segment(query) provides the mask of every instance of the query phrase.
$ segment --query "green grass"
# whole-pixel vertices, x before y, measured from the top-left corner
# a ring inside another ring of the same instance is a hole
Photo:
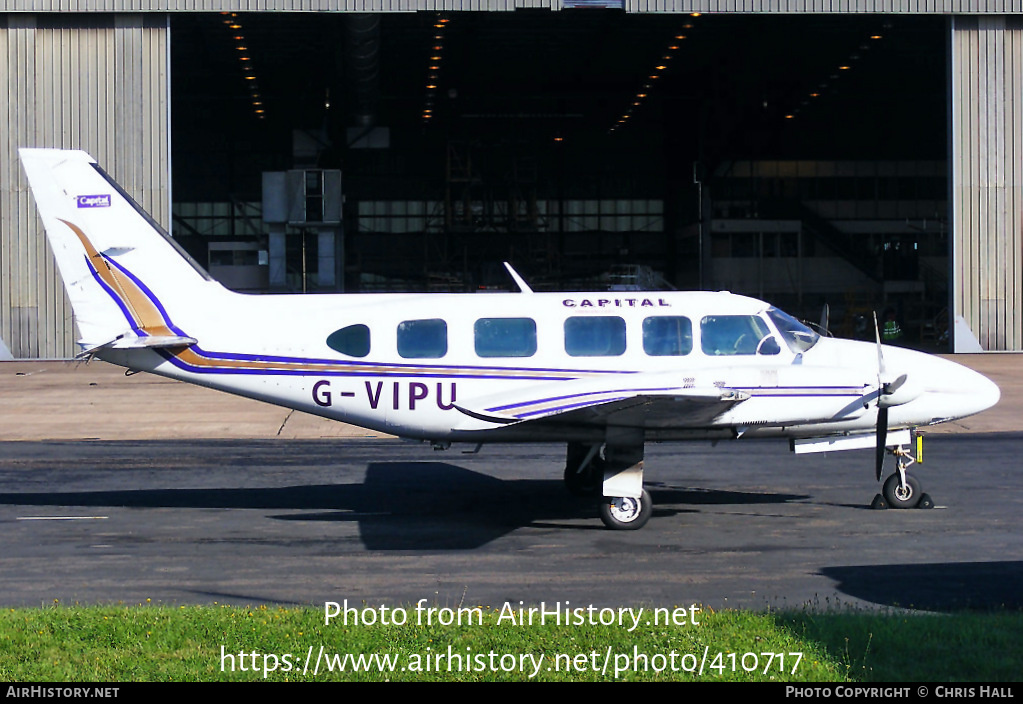
[[[866,682],[873,681],[1013,681],[1019,678],[1023,648],[1023,613],[1014,612],[933,615],[841,610],[772,612],[700,611],[697,625],[640,624],[633,632],[616,625],[527,625],[498,622],[499,609],[481,608],[482,625],[417,625],[415,607],[407,607],[407,625],[343,625],[340,616],[325,626],[323,610],[310,608],[203,606],[55,606],[41,609],[9,609],[0,613],[0,680],[82,682],[261,680],[281,681],[524,680],[555,681],[649,680]],[[326,671],[302,673],[308,652],[315,658],[321,648],[330,655],[394,655],[397,667],[387,672]],[[463,657],[462,667],[449,670],[448,651]],[[703,667],[703,674],[670,670],[672,651],[677,669]]]

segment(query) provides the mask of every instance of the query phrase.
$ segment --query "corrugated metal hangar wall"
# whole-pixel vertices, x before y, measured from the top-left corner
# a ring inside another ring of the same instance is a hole
[[[951,95],[950,148],[952,223],[952,310],[963,317],[985,350],[1023,350],[1023,249],[1023,81],[1023,20],[1019,17],[953,17],[951,39]],[[957,351],[965,349],[962,339],[956,339]]]
[[[18,358],[69,357],[76,353],[71,313],[40,227],[16,155],[21,146],[80,148],[92,153],[132,195],[166,227],[170,220],[169,12],[264,11],[403,12],[425,10],[507,11],[522,8],[561,9],[561,0],[363,0],[153,0],[0,0],[0,113],[4,122],[0,170],[0,336]],[[952,230],[952,306],[986,350],[1023,350],[1023,261],[1023,109],[1023,19],[1023,0],[625,0],[628,12],[912,13],[950,15],[950,194]]]
[[[0,157],[0,334],[16,358],[70,357],[77,353],[70,307],[43,233],[17,155],[19,146],[78,148],[88,151],[161,223],[168,224],[170,212],[170,186],[168,64],[168,24],[166,15],[98,15],[10,14],[0,17],[0,110],[4,137]]]

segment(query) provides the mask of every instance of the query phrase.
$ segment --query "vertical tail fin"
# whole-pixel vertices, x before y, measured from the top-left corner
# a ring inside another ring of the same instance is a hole
[[[224,290],[84,152],[47,149],[20,149],[19,154],[76,317],[84,350],[105,346],[128,347],[155,347],[195,343],[170,320],[175,310],[185,311],[190,306],[201,306],[211,287]]]

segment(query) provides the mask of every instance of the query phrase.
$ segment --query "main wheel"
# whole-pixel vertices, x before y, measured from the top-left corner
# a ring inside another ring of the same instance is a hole
[[[614,530],[636,530],[644,526],[652,514],[652,501],[648,492],[644,489],[640,498],[624,497],[603,497],[600,506],[600,517],[607,528]]]
[[[921,499],[921,492],[919,484],[916,479],[908,475],[906,477],[906,487],[901,486],[899,473],[897,472],[886,480],[883,486],[883,495],[891,508],[915,508]]]

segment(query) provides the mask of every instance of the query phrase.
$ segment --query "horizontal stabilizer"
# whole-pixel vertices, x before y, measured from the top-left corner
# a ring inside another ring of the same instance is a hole
[[[108,342],[85,351],[79,356],[90,356],[102,350],[115,349],[145,349],[182,348],[197,344],[197,339],[185,336],[167,335],[138,335],[133,331],[129,331]]]

